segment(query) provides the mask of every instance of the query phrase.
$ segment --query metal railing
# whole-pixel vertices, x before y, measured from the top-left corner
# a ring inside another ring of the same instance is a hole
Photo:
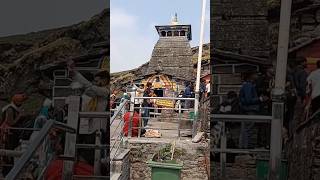
[[[120,121],[118,123],[116,120],[119,116],[123,116],[125,111],[125,109],[129,102],[128,100],[124,100],[118,107],[111,118],[110,123],[110,139],[112,140],[109,142],[114,141],[110,145],[110,162],[113,162],[115,158],[118,154],[117,154],[122,145],[124,138],[124,131],[123,133],[124,121],[121,119],[124,117],[119,117]],[[112,125],[115,125],[116,127],[113,133],[111,133],[111,129]]]
[[[270,151],[266,149],[231,149],[227,148],[227,140],[226,127],[226,123],[236,122],[241,123],[245,122],[262,123],[266,123],[271,124],[272,117],[270,116],[254,115],[241,115],[221,114],[214,114],[210,115],[211,122],[218,122],[221,127],[220,146],[218,149],[215,145],[212,150],[215,153],[220,153],[220,174],[221,178],[226,178],[226,155],[229,154],[269,154]],[[265,137],[268,138],[270,137]]]
[[[194,124],[194,118],[186,118],[182,117],[182,111],[191,112],[192,110],[188,108],[182,108],[182,101],[190,101],[187,103],[192,104],[195,100],[195,98],[188,98],[168,97],[134,97],[132,102],[131,103],[130,111],[138,110],[141,115],[139,118],[139,123],[138,127],[132,127],[132,121],[133,117],[132,116],[130,120],[129,131],[129,138],[130,136],[131,138],[133,129],[138,129],[138,138],[140,138],[142,129],[146,130],[150,129],[163,130],[176,130],[179,138],[181,137],[181,130],[184,130],[180,128],[181,122],[182,121],[193,121]],[[174,120],[178,120],[178,128],[176,129],[172,129],[156,127],[144,127],[143,124],[143,120],[150,121],[148,120],[154,119],[154,118],[155,116],[160,114],[161,113],[154,113],[157,111],[157,112],[160,110],[172,110],[179,111],[176,113],[177,117],[164,118],[162,117],[157,117],[158,121],[159,119],[163,120],[167,119]],[[133,102],[139,102],[136,100],[168,100],[172,102],[174,107],[162,107],[164,108],[156,107],[145,107],[141,104],[140,103],[138,108],[137,105],[139,104],[134,104]],[[156,115],[153,117],[150,116],[151,112],[148,116],[143,116],[144,113],[141,113],[146,110],[152,110],[156,111],[152,114]],[[177,101],[176,103],[179,103],[178,108],[175,107],[175,102],[174,104],[173,102]],[[193,111],[194,113],[194,107],[193,109],[192,107]]]
[[[9,173],[5,178],[5,180],[8,180],[17,179],[22,172],[22,171],[27,165],[34,156],[35,153],[39,147],[40,146],[41,146],[51,130],[54,129],[59,129],[67,132],[74,133],[76,132],[76,130],[62,123],[57,122],[52,120],[48,120],[41,129],[37,135],[30,143],[26,150],[21,156],[17,162],[16,161],[13,167]],[[44,166],[41,172],[45,171],[46,166]]]

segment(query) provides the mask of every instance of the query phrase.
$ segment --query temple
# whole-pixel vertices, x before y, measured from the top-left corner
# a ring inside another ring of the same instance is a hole
[[[143,77],[141,77],[141,83],[146,84],[144,83],[150,82],[152,83],[157,82],[157,84],[162,84],[162,87],[157,86],[156,89],[162,89],[162,91],[165,89],[176,92],[184,89],[185,82],[193,81],[194,74],[192,59],[192,51],[189,42],[192,38],[191,33],[191,25],[180,25],[178,21],[177,14],[173,18],[170,25],[164,25],[155,27],[159,35],[159,39],[156,44],[153,50],[152,55],[145,72],[143,73]],[[159,91],[157,95],[163,96],[164,92]]]

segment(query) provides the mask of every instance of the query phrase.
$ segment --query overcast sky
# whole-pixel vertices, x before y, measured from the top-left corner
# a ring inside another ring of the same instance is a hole
[[[82,21],[87,20],[94,15],[100,13],[101,11],[109,6],[109,0],[0,0],[0,37],[11,35],[28,33],[30,32],[54,28],[71,25]]]
[[[171,18],[176,12],[178,15],[179,24],[192,24],[192,36],[191,46],[198,46],[199,44],[202,0],[111,0],[111,27],[111,36],[110,34],[111,42],[111,72],[117,72],[136,68],[150,60],[151,55],[153,48],[159,37],[155,29],[154,25],[165,25],[170,24]],[[209,1],[207,1],[206,16],[206,21],[204,42],[209,44],[210,38],[210,30],[209,19],[210,21]]]

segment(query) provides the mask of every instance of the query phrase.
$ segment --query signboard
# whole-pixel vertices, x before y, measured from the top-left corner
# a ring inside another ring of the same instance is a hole
[[[156,105],[169,108],[174,108],[174,101],[173,100],[169,100],[157,99],[156,101]]]
[[[237,93],[240,91],[241,87],[241,85],[218,85],[218,94],[226,94],[231,91],[233,91]]]

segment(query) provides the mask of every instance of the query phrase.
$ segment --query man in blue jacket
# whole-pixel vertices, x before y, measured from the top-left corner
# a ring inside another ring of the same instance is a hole
[[[184,98],[190,98],[192,97],[192,93],[191,84],[189,81],[186,85],[186,87],[184,93]],[[191,101],[187,100],[185,102],[185,108],[187,109],[191,108]]]
[[[255,87],[255,82],[257,79],[257,74],[255,73],[251,72],[245,75],[245,81],[242,86],[240,90],[239,96],[240,100],[240,106],[241,112],[247,115],[254,115],[259,114],[260,110],[260,107],[261,103],[267,100],[267,97],[263,96],[259,97],[257,94],[256,85]],[[241,125],[240,144],[240,148],[254,148],[255,144],[252,139],[255,134],[253,130],[254,126],[254,122],[243,122]]]
[[[298,64],[295,70],[294,75],[294,81],[297,92],[297,94],[300,99],[303,105],[306,102],[304,102],[306,94],[307,80],[308,74],[306,70],[305,71],[306,65],[306,59],[302,57],[298,57],[296,61],[297,61]]]

